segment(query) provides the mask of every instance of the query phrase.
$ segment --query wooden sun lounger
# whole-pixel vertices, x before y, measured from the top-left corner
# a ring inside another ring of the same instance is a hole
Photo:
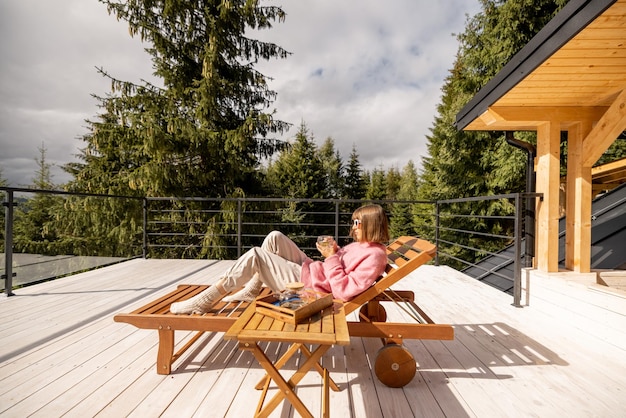
[[[402,236],[387,247],[389,261],[385,274],[375,282],[373,286],[344,305],[346,315],[359,309],[359,322],[348,322],[348,328],[351,336],[380,338],[383,342],[384,346],[379,353],[376,362],[376,374],[381,381],[389,386],[400,387],[409,382],[415,373],[415,363],[410,353],[400,345],[403,339],[426,339],[449,340],[454,338],[453,328],[449,325],[435,324],[414,302],[414,293],[409,291],[387,290],[393,285],[420,266],[431,260],[436,250],[435,245],[427,241],[413,237]],[[210,312],[203,315],[176,315],[169,312],[170,305],[174,302],[185,300],[205,290],[209,285],[179,285],[175,290],[130,313],[122,313],[115,316],[114,321],[128,323],[143,329],[157,329],[159,337],[159,344],[157,358],[157,374],[170,374],[172,365],[204,332],[226,332],[245,310],[249,303],[243,302],[218,302]],[[409,308],[408,313],[417,321],[414,323],[386,323],[386,312],[380,302],[400,302]],[[199,331],[196,335],[174,354],[175,334],[177,330]],[[270,293],[270,289],[264,288],[260,296],[265,296]]]

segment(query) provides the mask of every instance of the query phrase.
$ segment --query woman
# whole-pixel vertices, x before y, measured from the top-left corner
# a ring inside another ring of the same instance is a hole
[[[317,248],[325,259],[321,261],[313,261],[288,237],[277,231],[271,232],[265,239],[261,247],[254,247],[240,257],[216,284],[190,299],[172,304],[169,311],[176,314],[205,313],[228,292],[246,284],[244,288],[230,297],[222,298],[226,301],[234,301],[238,300],[251,301],[257,296],[264,284],[276,293],[285,289],[287,283],[301,281],[305,286],[321,292],[332,293],[334,298],[348,301],[368,288],[384,272],[387,262],[385,243],[389,241],[388,223],[383,208],[378,205],[367,205],[356,209],[352,216],[352,228],[350,234],[355,242],[341,248],[333,240],[331,245],[323,246],[318,243]]]

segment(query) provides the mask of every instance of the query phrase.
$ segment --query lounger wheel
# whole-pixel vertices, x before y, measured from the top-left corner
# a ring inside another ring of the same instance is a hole
[[[359,322],[386,322],[387,318],[386,310],[380,303],[372,304],[368,302],[361,307],[359,311]]]
[[[414,377],[416,373],[416,363],[411,353],[406,349],[400,345],[396,344],[389,344],[384,346],[378,351],[375,362],[375,373],[379,380],[387,386],[394,388],[399,388],[404,386],[410,382]]]

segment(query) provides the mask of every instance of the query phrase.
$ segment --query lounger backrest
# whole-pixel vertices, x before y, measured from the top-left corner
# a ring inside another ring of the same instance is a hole
[[[436,252],[436,246],[428,241],[414,237],[406,236],[402,236],[387,246],[387,250],[388,262],[385,273],[368,289],[344,304],[346,314],[354,311],[365,303],[374,298],[419,267],[432,259]]]

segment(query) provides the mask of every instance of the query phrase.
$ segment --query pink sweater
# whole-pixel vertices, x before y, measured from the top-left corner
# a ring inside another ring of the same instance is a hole
[[[386,250],[383,244],[364,242],[363,243],[355,242],[339,249],[337,253],[327,258],[323,261],[315,261],[308,259],[302,264],[301,280],[305,286],[321,292],[332,293],[334,298],[346,301],[350,300],[371,286],[378,277],[384,272],[387,262]]]

